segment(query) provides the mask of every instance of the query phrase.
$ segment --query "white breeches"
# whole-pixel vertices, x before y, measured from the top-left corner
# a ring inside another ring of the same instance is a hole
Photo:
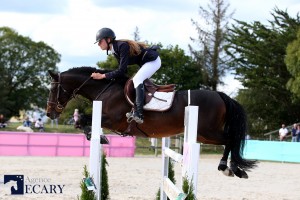
[[[142,84],[144,80],[151,77],[161,66],[161,60],[159,56],[158,57],[156,60],[145,63],[138,71],[134,76],[133,79],[134,88],[137,88],[138,85]]]

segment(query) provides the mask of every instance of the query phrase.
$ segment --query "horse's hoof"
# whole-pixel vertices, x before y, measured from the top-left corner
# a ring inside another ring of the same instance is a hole
[[[247,173],[243,170],[237,167],[238,168],[233,169],[235,170],[232,169],[233,172],[237,177],[242,178],[248,179],[248,177]]]
[[[87,140],[90,141],[91,139],[91,132],[84,132],[85,135]]]
[[[248,179],[248,177],[247,173],[243,170],[238,169],[238,170],[233,173],[240,178],[243,178]]]
[[[218,170],[221,171],[225,171],[227,167],[228,169],[228,166],[226,165],[221,164],[218,166]]]
[[[232,170],[228,167],[224,172],[223,170],[223,174],[229,177],[234,177],[234,174]]]
[[[100,135],[100,144],[109,144],[109,141],[105,135]]]
[[[241,178],[249,179],[247,178],[249,178],[246,172],[244,172],[244,175],[243,173]]]
[[[219,165],[218,168],[219,171],[223,171],[222,172],[225,176],[234,177],[234,174],[232,170],[226,165]]]
[[[91,139],[91,133],[87,133],[89,134],[86,134],[86,138],[89,142]]]
[[[248,176],[246,172],[242,169],[238,167],[235,163],[236,162],[231,161],[230,164],[230,168],[237,177],[242,178],[248,179]]]

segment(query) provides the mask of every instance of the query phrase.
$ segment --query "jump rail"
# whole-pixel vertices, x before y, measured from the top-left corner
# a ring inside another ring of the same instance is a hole
[[[102,101],[93,101],[92,123],[92,133],[90,147],[90,155],[89,166],[90,176],[93,178],[95,187],[94,191],[97,197],[97,200],[101,200],[101,172],[102,144],[100,144],[100,137],[103,133],[101,126],[102,110]]]
[[[168,196],[170,200],[182,200],[186,198],[186,194],[182,193],[182,189],[177,188],[174,184],[168,177],[168,172],[169,158],[170,158],[182,165],[182,178],[187,178],[190,186],[192,185],[194,190],[193,190],[195,197],[197,192],[198,165],[200,152],[200,145],[197,141],[197,132],[198,110],[198,106],[187,106],[185,109],[185,119],[184,123],[185,127],[184,134],[184,142],[183,155],[176,152],[170,149],[170,138],[162,138],[162,163],[163,167],[162,174],[162,182],[160,192],[161,192],[160,196],[161,200],[166,200]],[[182,188],[182,179],[180,188]]]

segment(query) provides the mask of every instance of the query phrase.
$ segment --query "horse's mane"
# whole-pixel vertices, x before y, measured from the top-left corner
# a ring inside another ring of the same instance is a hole
[[[80,74],[84,76],[89,76],[94,72],[98,72],[103,74],[106,73],[113,71],[115,70],[109,69],[101,69],[93,67],[87,66],[83,66],[81,67],[75,67],[70,69],[63,73],[65,73]],[[127,76],[123,76],[123,77],[116,78],[116,80],[114,81],[121,83],[119,84],[125,85],[126,82],[129,78]]]
[[[94,67],[87,66],[84,66],[80,67],[75,67],[68,70],[67,72],[71,73],[82,74],[86,74],[84,75],[88,74],[90,75],[91,73],[96,72],[96,71],[101,73],[105,73],[113,71],[113,70],[98,69]]]

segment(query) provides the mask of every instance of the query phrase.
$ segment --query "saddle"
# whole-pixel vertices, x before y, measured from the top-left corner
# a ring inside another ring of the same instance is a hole
[[[147,79],[142,83],[144,84],[145,96],[145,100],[143,109],[145,110],[152,111],[164,111],[169,109],[172,105],[174,97],[176,84],[163,85],[159,85],[155,84],[148,79]],[[121,134],[124,136],[133,136],[133,135],[141,137],[149,137],[149,135],[142,130],[135,121],[131,121],[133,122],[130,122],[126,130]],[[131,106],[134,106],[135,98],[135,91],[132,79],[129,79],[126,84],[124,90],[124,92],[126,99]]]
[[[147,79],[142,83],[144,84],[145,96],[145,100],[144,104],[147,105],[154,97],[157,101],[161,101],[167,103],[171,105],[173,100],[176,85],[175,84],[161,85],[154,84],[153,82],[148,79]],[[134,105],[135,99],[135,90],[133,84],[133,80],[129,79],[126,84],[124,89],[124,93],[127,100],[129,104]],[[152,110],[161,111],[161,109],[152,108],[148,108],[144,106],[144,109],[148,110]],[[157,94],[162,94],[167,95],[166,97],[162,95],[155,95]]]

